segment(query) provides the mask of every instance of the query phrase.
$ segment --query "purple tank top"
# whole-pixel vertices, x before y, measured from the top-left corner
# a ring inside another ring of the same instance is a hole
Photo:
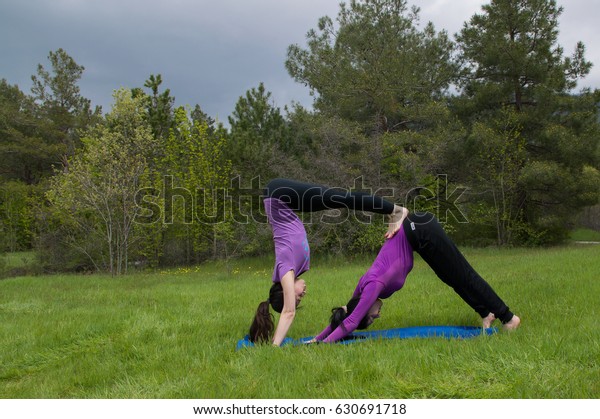
[[[275,249],[275,265],[272,280],[274,282],[280,282],[282,277],[292,269],[295,273],[296,277],[309,270],[310,255],[310,251],[304,226],[302,222],[299,218],[284,202],[276,198],[267,198],[263,200],[267,217],[272,229]]]

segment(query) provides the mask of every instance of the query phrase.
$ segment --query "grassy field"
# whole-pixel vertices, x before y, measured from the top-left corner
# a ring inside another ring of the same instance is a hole
[[[600,242],[600,232],[594,230],[583,228],[578,228],[580,229],[573,230],[570,235],[570,239],[576,241],[587,241]]]
[[[0,280],[0,398],[367,398],[371,399],[444,398],[600,398],[600,330],[598,326],[600,285],[600,246],[584,245],[549,249],[463,249],[467,257],[523,321],[520,329],[513,333],[503,333],[466,340],[414,339],[362,342],[351,345],[321,345],[275,348],[268,346],[235,351],[236,343],[246,332],[258,302],[266,298],[271,276],[272,258],[246,260],[116,278],[102,275],[20,277]],[[381,318],[371,327],[380,329],[424,325],[479,325],[478,317],[417,258],[404,288],[385,302]],[[326,324],[331,307],[345,303],[362,272],[369,266],[369,259],[355,260],[315,258],[307,275],[308,292],[289,335],[296,338],[317,334]]]
[[[16,252],[12,253],[9,253],[3,256],[4,261],[6,268],[12,268],[26,266],[34,262],[35,257],[32,252]]]

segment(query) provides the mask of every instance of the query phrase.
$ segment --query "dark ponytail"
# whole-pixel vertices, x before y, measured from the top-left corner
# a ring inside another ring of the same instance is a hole
[[[283,290],[280,283],[274,283],[271,288],[269,294],[269,299],[260,303],[257,310],[249,331],[249,340],[253,343],[268,343],[271,335],[273,334],[274,326],[273,317],[269,309],[270,304],[276,312],[281,313],[283,306]]]
[[[358,304],[360,300],[360,297],[354,297],[347,302],[346,310],[342,307],[337,307],[332,309],[332,314],[330,318],[330,325],[332,330],[335,330],[347,317],[351,315],[351,314]],[[368,316],[365,316],[360,322],[357,327],[358,330],[360,330],[368,328]]]
[[[344,321],[347,316],[346,310],[343,310],[345,309],[341,307],[337,307],[332,309],[332,314],[330,320],[331,329],[334,330]]]
[[[249,331],[249,340],[253,343],[268,343],[270,337],[274,329],[273,317],[269,310],[269,300],[260,303],[257,310]]]

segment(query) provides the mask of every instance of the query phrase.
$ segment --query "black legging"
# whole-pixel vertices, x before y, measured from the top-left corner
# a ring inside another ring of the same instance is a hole
[[[412,247],[425,261],[442,281],[453,288],[458,295],[483,318],[491,312],[505,324],[512,319],[513,314],[488,283],[478,274],[447,235],[432,213],[412,213],[403,221],[403,228]]]
[[[337,209],[344,208],[376,213],[383,214],[392,214],[395,205],[379,197],[360,192],[352,192],[340,189],[330,188],[325,186],[300,182],[294,180],[277,178],[270,181],[265,190],[265,197],[281,199],[291,210],[302,212],[312,212],[330,209]]]

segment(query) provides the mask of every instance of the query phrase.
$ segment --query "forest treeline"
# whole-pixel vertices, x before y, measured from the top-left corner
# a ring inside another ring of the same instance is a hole
[[[592,67],[580,42],[568,54],[557,42],[561,9],[553,0],[493,0],[465,22],[460,32],[452,36],[430,24],[419,26],[419,10],[403,0],[366,0],[341,3],[337,18],[324,17],[306,34],[306,45],[289,45],[285,65],[290,77],[308,87],[315,98],[311,110],[295,104],[278,109],[263,82],[241,95],[225,125],[205,113],[199,104],[179,106],[160,75],[150,75],[144,86],[115,90],[111,109],[105,113],[81,95],[78,84],[86,69],[61,49],[48,53],[49,66],[38,65],[29,94],[4,79],[0,80],[0,251],[35,250],[44,271],[97,270],[120,274],[135,266],[156,267],[194,264],[210,259],[272,254],[271,234],[261,208],[260,191],[272,177],[289,177],[343,188],[373,191],[413,210],[433,210],[457,242],[472,245],[549,245],[563,242],[581,214],[600,201],[600,91],[578,87]],[[312,247],[316,252],[354,254],[377,250],[383,239],[382,218],[336,211],[305,216]]]

